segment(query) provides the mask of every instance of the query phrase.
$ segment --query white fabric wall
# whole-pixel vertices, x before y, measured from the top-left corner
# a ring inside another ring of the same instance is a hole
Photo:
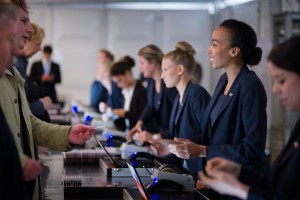
[[[105,48],[113,52],[117,59],[124,55],[129,55],[136,59],[138,50],[142,47],[148,44],[153,43],[159,46],[165,53],[173,49],[176,42],[184,40],[192,44],[197,51],[196,59],[203,65],[203,75],[202,85],[212,92],[211,84],[211,71],[207,53],[207,49],[210,43],[211,25],[211,15],[206,11],[165,11],[109,10],[98,8],[63,6],[64,7],[50,6],[32,6],[31,20],[44,28],[46,32],[46,36],[44,44],[52,44],[54,48],[53,60],[59,63],[61,67],[62,77],[62,83],[57,87],[59,95],[64,98],[71,98],[82,101],[85,105],[89,103],[90,90],[90,86],[94,78],[96,67],[96,54],[99,49]],[[41,55],[37,53],[29,62],[39,59]],[[134,72],[137,78],[140,73],[138,67],[135,67]]]

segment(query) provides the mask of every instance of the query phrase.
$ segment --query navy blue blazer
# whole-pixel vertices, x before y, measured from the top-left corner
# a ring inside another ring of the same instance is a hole
[[[259,174],[254,170],[250,170],[243,166],[241,172],[240,177],[241,181],[251,185],[248,195],[248,199],[253,200],[267,199],[274,200],[279,200],[286,199],[293,200],[300,199],[300,138],[300,121],[299,119],[291,133],[290,139],[274,163],[269,173]]]
[[[113,109],[119,108],[123,108],[124,106],[124,101],[125,101],[122,93],[122,89],[118,87],[116,83],[113,81],[111,81],[112,93],[108,95],[107,100],[107,104]]]
[[[203,115],[206,108],[210,100],[210,96],[208,92],[202,87],[200,85],[189,82],[184,92],[182,100],[181,106],[179,106],[179,93],[174,100],[174,102],[169,125],[169,131],[172,139],[175,137],[189,139],[199,144],[202,140],[202,135],[201,124]],[[186,160],[190,173],[196,176],[199,168],[199,164],[200,158]]]
[[[99,111],[99,107],[98,107],[100,102],[104,102],[110,107],[113,109],[119,108],[123,108],[124,104],[124,97],[123,97],[121,88],[117,87],[116,83],[112,81],[111,82],[112,92],[113,93],[109,94],[108,91],[100,81],[95,80],[92,85],[91,89],[90,100],[90,106],[96,110],[97,111]]]
[[[90,107],[94,108],[97,111],[99,111],[99,103],[102,102],[106,102],[108,97],[108,92],[107,90],[100,81],[94,80],[93,84],[92,82],[90,97]]]
[[[174,102],[171,114],[169,126],[169,131],[171,135],[171,139],[175,137],[189,139],[199,144],[202,140],[202,135],[201,124],[203,115],[206,108],[210,100],[210,96],[208,92],[202,87],[200,85],[189,82],[184,92],[182,100],[181,106],[179,106],[179,93],[174,100]]]
[[[159,96],[159,107],[157,111],[155,108],[155,104],[154,100],[155,94],[155,82],[153,79],[149,79],[147,89],[147,94],[148,102],[142,115],[140,118],[144,123],[149,123],[153,118],[155,121],[157,126],[157,130],[155,130],[161,133],[162,138],[170,138],[170,135],[168,135],[169,123],[173,102],[178,93],[176,89],[177,88],[166,88],[166,86],[163,80],[161,80],[161,86]]]
[[[61,77],[60,68],[58,64],[53,62],[51,62],[50,70],[50,74],[53,75],[54,75],[54,80],[50,82],[43,82],[42,80],[42,76],[44,72],[43,64],[42,61],[38,61],[33,63],[30,72],[30,79],[36,82],[37,82],[38,85],[43,86],[46,90],[47,88],[47,96],[49,96],[52,100],[53,102],[57,102],[57,95],[55,87],[56,82],[57,83],[61,83]]]
[[[208,160],[217,156],[223,157],[262,171],[267,170],[269,165],[268,165],[264,151],[265,149],[267,129],[267,120],[266,109],[267,97],[263,85],[260,80],[254,72],[248,69],[247,65],[243,65],[226,96],[218,113],[215,122],[211,125],[210,119],[211,113],[219,97],[223,93],[227,83],[227,77],[226,73],[221,76],[217,85],[213,96],[206,109],[203,119],[202,128],[203,126],[203,144],[207,145],[206,154],[207,154],[206,159]]]
[[[144,109],[147,104],[147,91],[142,84],[138,81],[137,82],[135,86],[130,104],[129,111],[126,111],[125,114],[125,119],[126,117],[129,121],[130,129],[134,127],[142,113],[143,113]],[[124,131],[126,130],[126,126],[124,118],[120,118],[116,120],[115,119],[115,124],[120,130]]]

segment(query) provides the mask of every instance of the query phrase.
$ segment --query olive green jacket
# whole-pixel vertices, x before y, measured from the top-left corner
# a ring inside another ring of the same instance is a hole
[[[22,110],[22,114],[25,120],[27,132],[27,136],[32,157],[33,158],[35,157],[34,144],[36,145],[43,146],[58,150],[65,151],[70,150],[72,147],[68,141],[68,137],[70,126],[62,126],[51,124],[44,122],[33,116],[29,108],[25,93],[24,86],[24,80],[16,69],[13,66],[10,70],[6,70],[5,74],[0,80],[0,106],[7,121],[13,135],[18,150],[21,163],[23,168],[28,158],[23,152],[21,145],[20,130],[21,125],[18,101],[18,90],[20,94]]]

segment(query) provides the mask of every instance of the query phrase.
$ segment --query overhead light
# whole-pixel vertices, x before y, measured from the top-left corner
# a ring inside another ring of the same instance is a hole
[[[109,3],[104,7],[111,9],[120,9],[139,10],[208,10],[210,7],[210,3],[193,3],[185,2],[187,3],[181,2],[172,3],[170,2],[164,2],[166,3],[160,2],[152,3],[148,2],[140,3],[129,2],[127,3]]]
[[[224,7],[223,8],[230,6],[236,6],[242,4],[243,4],[254,1],[256,0],[225,0],[222,2],[220,2],[220,7]]]

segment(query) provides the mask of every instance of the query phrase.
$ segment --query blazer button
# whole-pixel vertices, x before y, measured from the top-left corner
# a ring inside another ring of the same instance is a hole
[[[21,133],[17,133],[17,136],[20,137],[21,135]]]
[[[14,99],[14,103],[17,104],[18,103],[18,99]]]

